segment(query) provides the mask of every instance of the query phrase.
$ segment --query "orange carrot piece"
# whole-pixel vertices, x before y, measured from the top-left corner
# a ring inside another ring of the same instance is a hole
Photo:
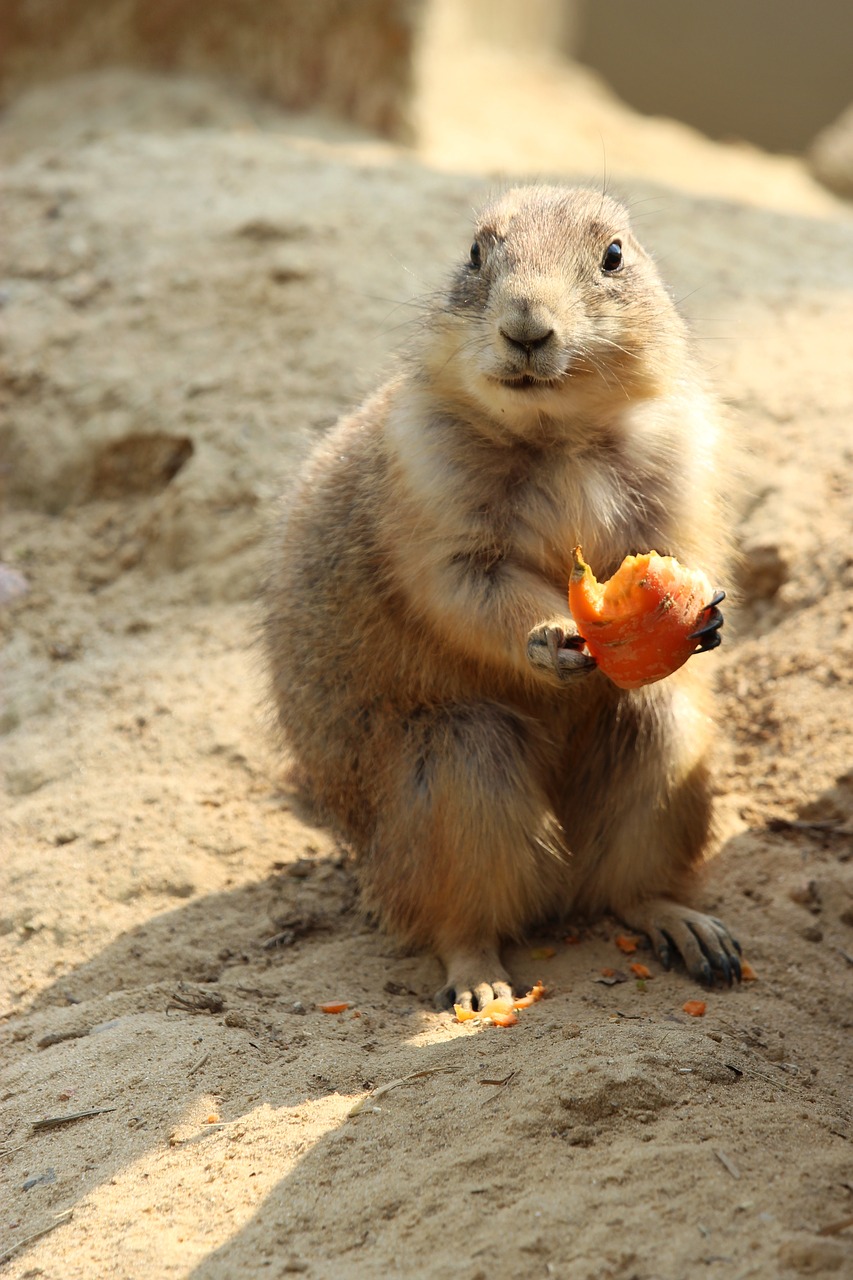
[[[758,981],[758,976],[752,965],[747,960],[741,960],[741,977],[743,981]]]
[[[321,1004],[318,1006],[321,1012],[328,1014],[337,1014],[347,1010],[350,1006],[348,1002],[338,1001],[334,1001]]]
[[[517,1015],[513,1012],[502,1013],[500,1012],[495,1012],[488,1016],[495,1025],[503,1027],[507,1027],[515,1025],[518,1021]]]
[[[534,960],[544,960],[553,958],[556,954],[556,948],[549,946],[544,946],[535,948],[530,951],[530,958]]]
[[[706,1002],[696,999],[690,999],[682,1007],[684,1012],[693,1017],[701,1017],[705,1015],[706,1009]]]
[[[513,1026],[518,1019],[514,1012],[514,1001],[510,998],[496,998],[489,1002],[477,1011],[464,1009],[458,1004],[453,1005],[457,1021],[461,1022],[476,1019],[489,1019],[497,1025],[504,1026]]]
[[[515,1009],[526,1008],[541,999],[545,993],[546,989],[541,981],[537,981],[532,989],[523,997],[514,999],[513,1004]]]
[[[631,963],[629,966],[630,970],[640,979],[651,979],[653,975],[646,965],[639,963]]]
[[[467,1010],[458,1004],[454,1004],[454,1010],[455,1016],[458,1022],[462,1022],[475,1019],[480,1016],[478,1012],[473,1010]]]
[[[615,943],[624,954],[631,954],[635,952],[638,944],[638,940],[624,935],[617,935],[615,938]]]

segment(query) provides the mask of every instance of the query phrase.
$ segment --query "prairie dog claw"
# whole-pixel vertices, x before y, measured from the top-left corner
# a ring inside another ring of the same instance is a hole
[[[707,652],[719,646],[721,642],[720,628],[724,625],[724,618],[719,606],[726,597],[725,591],[718,590],[704,610],[706,617],[700,626],[690,634],[690,638],[696,638],[699,642],[695,653]]]

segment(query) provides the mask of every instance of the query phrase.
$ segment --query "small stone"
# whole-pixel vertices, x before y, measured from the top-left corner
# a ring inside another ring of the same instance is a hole
[[[817,1275],[840,1271],[844,1265],[846,1249],[839,1241],[814,1239],[809,1241],[791,1241],[781,1246],[778,1257],[782,1268],[792,1270],[804,1275]]]
[[[746,597],[753,599],[767,600],[773,598],[790,577],[791,567],[791,560],[789,551],[771,539],[756,538],[747,542],[743,549],[743,559],[741,571],[741,587]]]
[[[812,879],[800,883],[791,888],[788,895],[791,900],[799,905],[809,906],[819,903],[820,897],[816,880]]]

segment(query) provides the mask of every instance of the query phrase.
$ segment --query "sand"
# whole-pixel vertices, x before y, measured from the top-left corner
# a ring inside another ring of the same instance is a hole
[[[853,388],[853,217],[794,160],[710,143],[678,125],[634,117],[587,77],[552,66],[513,67],[498,115],[458,112],[453,83],[423,88],[420,150],[406,152],[327,121],[285,116],[206,82],[107,72],[30,93],[0,119],[4,371],[3,666],[0,1073],[0,1257],[10,1278],[443,1277],[668,1280],[852,1274],[851,983],[853,960],[853,608]],[[541,977],[549,993],[510,1029],[457,1023],[431,1002],[442,976],[434,957],[406,954],[360,917],[346,854],[282,784],[256,641],[257,591],[274,500],[314,436],[374,385],[419,323],[411,300],[434,287],[468,242],[472,206],[513,174],[601,181],[603,140],[610,188],[631,200],[637,225],[692,323],[742,454],[732,506],[743,556],[743,604],[727,613],[726,644],[712,656],[718,688],[720,836],[703,899],[739,936],[758,980],[704,994],[645,950],[623,956],[615,920],[529,939],[506,954],[519,987]],[[484,54],[467,83],[495,75]],[[638,982],[627,964],[646,962],[653,978]],[[708,1005],[702,1018],[682,1012],[698,996]]]

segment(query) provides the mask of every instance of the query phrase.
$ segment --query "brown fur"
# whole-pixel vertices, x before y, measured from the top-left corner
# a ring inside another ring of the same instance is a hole
[[[365,900],[404,940],[436,950],[448,968],[446,993],[468,1004],[508,990],[499,943],[549,915],[610,910],[649,934],[665,960],[672,942],[698,977],[738,975],[735,947],[722,925],[685,907],[709,837],[711,808],[707,756],[711,729],[701,683],[713,660],[699,657],[664,682],[625,693],[563,648],[559,669],[548,655],[546,624],[568,638],[577,633],[566,605],[571,549],[578,542],[601,578],[613,571],[625,555],[655,548],[719,579],[722,572],[716,460],[717,413],[701,382],[682,322],[619,204],[594,192],[541,187],[512,190],[481,214],[476,233],[481,260],[460,266],[394,379],[319,443],[286,507],[267,593],[266,639],[280,724],[312,795],[357,851]],[[625,265],[613,275],[603,270],[603,255],[613,240],[621,241]]]

